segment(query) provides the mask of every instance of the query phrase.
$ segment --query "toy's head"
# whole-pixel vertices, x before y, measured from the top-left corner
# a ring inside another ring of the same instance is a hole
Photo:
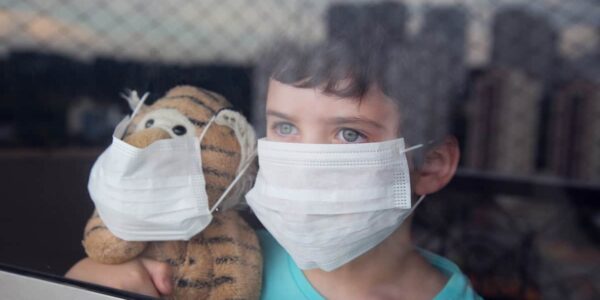
[[[122,263],[139,256],[168,263],[173,267],[173,299],[257,299],[261,288],[262,258],[258,239],[254,232],[234,210],[216,212],[212,214],[211,223],[188,241],[176,240],[131,241],[120,239],[110,231],[96,202],[98,210],[89,220],[85,230],[83,244],[89,257],[99,262],[113,264]],[[182,160],[184,165],[174,165],[169,161],[155,160],[160,164],[185,168],[188,163],[201,163],[209,205],[211,209],[228,189],[227,198],[217,207],[224,208],[237,204],[251,185],[256,172],[255,165],[247,169],[255,152],[256,143],[254,131],[243,116],[229,108],[230,104],[220,95],[190,86],[180,86],[172,89],[163,97],[148,105],[133,92],[126,96],[134,112],[133,118],[125,130],[123,141],[137,148],[145,148],[159,140],[183,137],[191,137],[194,142],[200,140],[200,145],[194,144],[194,155],[201,155],[200,160]],[[219,257],[236,257],[236,264],[219,263]],[[164,155],[186,155],[175,148],[168,148]],[[115,182],[128,184],[130,177],[122,176]],[[121,135],[123,128],[118,126],[116,134]],[[202,283],[203,288],[197,288],[196,283]],[[232,243],[219,243],[222,239]],[[120,161],[115,159],[118,170]],[[162,146],[169,143],[156,143]],[[162,176],[153,179],[163,180]],[[180,180],[176,177],[167,179]]]
[[[157,140],[189,135],[199,136],[204,134],[201,143],[201,158],[210,208],[214,205],[216,200],[221,196],[248,161],[255,150],[255,135],[253,129],[242,115],[230,109],[231,105],[224,97],[215,93],[190,86],[179,86],[172,89],[162,98],[149,105],[142,104],[136,94],[132,94],[127,97],[131,107],[138,110],[127,130],[123,139],[127,143],[139,148],[144,148]],[[250,188],[254,170],[250,169],[228,195],[227,199],[238,199]],[[236,203],[225,201],[224,206],[230,206]],[[212,118],[213,122],[209,125]]]

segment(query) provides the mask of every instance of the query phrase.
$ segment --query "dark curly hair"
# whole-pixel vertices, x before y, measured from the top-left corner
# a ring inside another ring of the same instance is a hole
[[[397,104],[401,117],[401,136],[405,137],[410,144],[421,143],[440,138],[452,132],[452,121],[455,116],[457,89],[463,83],[459,79],[465,75],[464,71],[455,67],[457,59],[456,53],[449,51],[448,42],[453,41],[452,37],[425,35],[410,39],[398,38],[398,33],[388,30],[385,23],[377,22],[370,23],[366,20],[369,26],[354,26],[353,34],[335,34],[329,33],[330,37],[324,41],[310,45],[301,44],[286,40],[279,41],[267,50],[259,61],[256,74],[257,84],[256,88],[258,105],[255,111],[255,121],[264,114],[264,102],[268,80],[272,79],[300,88],[315,88],[326,94],[359,101],[372,88],[377,87]]]

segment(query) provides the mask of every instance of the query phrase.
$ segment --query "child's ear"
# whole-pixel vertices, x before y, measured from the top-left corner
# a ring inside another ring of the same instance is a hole
[[[443,188],[454,176],[457,168],[460,156],[460,152],[456,138],[452,136],[447,136],[442,143],[437,144],[434,148],[428,150],[425,155],[423,164],[418,169],[414,171],[412,179],[413,183],[413,190],[416,195],[424,195],[436,192]]]

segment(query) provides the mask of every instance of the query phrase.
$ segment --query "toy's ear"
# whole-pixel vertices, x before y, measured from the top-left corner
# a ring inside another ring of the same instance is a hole
[[[214,122],[220,125],[229,127],[233,130],[240,146],[240,162],[236,171],[237,179],[226,193],[228,193],[220,206],[221,209],[228,209],[238,205],[243,206],[245,205],[244,195],[252,188],[257,171],[257,165],[254,160],[256,152],[256,137],[255,132],[251,125],[247,122],[246,118],[238,112],[230,109],[222,109],[217,115]]]
[[[234,110],[228,109],[221,109],[215,117],[215,123],[219,125],[226,126],[233,130],[240,146],[240,163],[236,172],[239,173],[242,169],[256,153],[256,135],[253,128],[242,114]]]
[[[128,103],[133,112],[132,115],[134,115],[143,108],[141,107],[146,105],[143,104],[149,95],[149,93],[148,92],[144,93],[141,98],[139,96],[137,92],[138,91],[126,89],[122,94],[121,92],[121,97],[125,99]]]

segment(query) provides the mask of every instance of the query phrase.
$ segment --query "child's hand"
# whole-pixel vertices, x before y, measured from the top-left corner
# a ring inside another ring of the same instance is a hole
[[[164,295],[169,295],[172,291],[172,286],[171,282],[172,272],[171,267],[167,264],[152,260],[146,259],[135,259],[122,264],[111,265],[98,263],[86,257],[73,266],[65,275],[68,278],[84,281],[141,294],[157,297]]]

